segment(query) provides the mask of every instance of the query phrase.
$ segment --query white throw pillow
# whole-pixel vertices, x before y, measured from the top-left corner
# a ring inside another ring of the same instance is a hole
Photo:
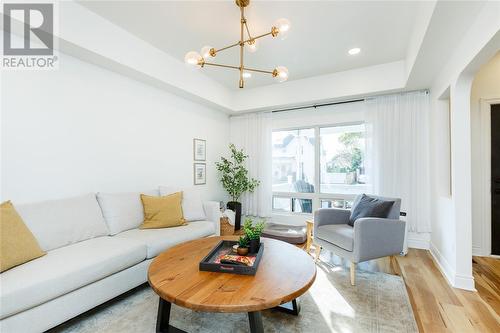
[[[101,210],[97,202],[95,194],[91,193],[82,196],[64,199],[47,201],[35,203],[15,205],[15,209],[20,215],[39,243],[40,247],[45,251],[48,251],[75,243],[100,236],[104,236],[108,234],[107,226],[103,218]]]
[[[140,194],[145,194],[151,196],[159,196],[159,190],[149,190],[151,191],[139,192],[115,193],[97,193],[97,199],[102,210],[102,212],[111,236],[127,230],[138,228],[144,220],[144,212],[142,203],[140,198]]]
[[[178,192],[183,192],[182,206],[183,214],[185,219],[190,222],[195,221],[206,220],[206,215],[203,206],[203,204],[199,190],[195,188],[191,188],[181,189],[173,187],[160,186],[160,195],[163,196]]]

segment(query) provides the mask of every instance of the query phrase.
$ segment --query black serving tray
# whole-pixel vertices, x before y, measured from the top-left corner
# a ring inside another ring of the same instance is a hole
[[[221,240],[202,260],[199,264],[199,271],[205,271],[227,273],[237,274],[244,275],[255,275],[263,253],[264,245],[261,241],[258,252],[255,254],[248,254],[247,257],[256,257],[255,261],[253,266],[248,266],[228,264],[222,264],[214,262],[219,254],[223,251],[227,250],[231,251],[229,253],[230,255],[232,250],[232,246],[239,243],[236,241]]]

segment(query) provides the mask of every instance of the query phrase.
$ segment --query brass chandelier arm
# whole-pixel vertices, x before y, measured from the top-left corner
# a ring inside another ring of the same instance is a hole
[[[255,72],[269,74],[273,74],[273,71],[269,71],[257,69],[250,68],[244,67],[243,69],[246,71],[250,71]]]
[[[251,36],[248,25],[246,19],[245,19],[244,23],[247,33],[249,40],[252,40],[253,38]]]
[[[238,46],[242,44],[242,42],[239,41],[235,43],[223,48],[215,50],[215,54],[233,47]],[[251,38],[248,39],[243,41],[243,44],[244,44],[252,40],[254,40],[270,35],[274,34],[273,33],[271,30],[270,32]]]
[[[236,46],[240,45],[240,42],[239,41],[235,43],[226,47],[224,47],[220,49],[215,50],[215,53],[217,53],[221,51],[223,51]]]
[[[240,68],[239,66],[235,66],[219,64],[206,62],[203,62],[203,66],[205,65],[219,67],[229,68],[233,69],[240,70]]]
[[[274,33],[271,30],[270,32],[262,34],[252,38],[245,41],[243,42],[245,43],[251,40],[251,39],[255,40],[272,34]]]
[[[213,66],[217,67],[221,67],[239,70],[242,69],[238,66],[227,65],[221,64],[211,63],[207,62],[203,62],[203,65]],[[273,71],[269,71],[251,68],[242,67],[243,71],[249,71],[267,74],[272,74],[275,72]]]

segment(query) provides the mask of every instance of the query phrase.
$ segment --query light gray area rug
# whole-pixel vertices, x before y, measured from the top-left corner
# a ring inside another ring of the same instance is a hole
[[[266,332],[312,332],[316,333],[327,332],[418,332],[417,327],[403,279],[397,276],[364,271],[357,271],[357,286],[350,286],[348,270],[340,266],[331,266],[321,262],[318,267],[316,280],[311,288],[300,298],[301,310],[299,317],[271,310],[263,311],[263,324]],[[158,297],[146,284],[124,295],[82,315],[52,330],[51,332],[80,333],[113,332],[131,333],[139,332],[144,333],[155,332],[158,301]],[[170,324],[191,333],[198,332],[249,332],[247,314],[229,314],[196,312],[173,305]]]

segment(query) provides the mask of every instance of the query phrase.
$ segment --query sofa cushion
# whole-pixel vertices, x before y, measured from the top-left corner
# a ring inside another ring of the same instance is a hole
[[[183,226],[159,229],[134,229],[123,232],[114,236],[114,238],[124,238],[140,242],[147,246],[147,257],[148,259],[156,256],[167,249],[183,242],[200,238],[215,234],[214,223],[209,221],[198,221],[196,222],[190,222]]]
[[[41,249],[37,241],[31,232],[26,226],[10,201],[0,204],[0,273],[11,268],[42,256],[46,254]]]
[[[307,239],[306,230],[306,226],[300,226],[288,225],[272,223],[267,223],[263,231],[261,236],[264,237],[280,240],[292,244],[300,244],[305,243]]]
[[[140,194],[145,194],[151,196],[159,196],[159,190],[148,190],[150,191],[138,192],[112,193],[97,193],[97,199],[102,211],[104,218],[109,230],[109,235],[114,235],[127,230],[138,228],[144,220],[144,215],[143,206],[140,198]]]
[[[144,222],[140,225],[139,229],[154,229],[174,227],[185,225],[186,223],[184,218],[181,204],[182,200],[182,192],[177,192],[169,195],[157,197],[145,195],[141,194],[141,199],[144,209]]]
[[[353,251],[354,237],[354,228],[347,224],[335,224],[331,225],[325,225],[319,226],[316,230],[315,238],[316,237],[333,244],[348,251]]]
[[[88,240],[50,251],[44,256],[6,271],[0,275],[0,281],[2,289],[0,299],[0,319],[33,307],[94,282],[132,266],[144,260],[146,256],[146,248],[144,244],[127,239],[105,236]]]
[[[183,193],[182,205],[183,213],[185,220],[189,222],[206,220],[206,215],[204,210],[200,192],[197,188],[192,187],[183,189],[179,188],[172,187],[160,186],[159,188],[161,196],[172,194],[176,192],[182,191]]]
[[[370,217],[379,218],[387,218],[393,207],[395,201],[389,201],[378,198],[372,197],[362,194],[360,198],[356,198],[355,202],[352,208],[348,224],[351,226],[354,226],[355,221],[360,218]]]
[[[96,237],[108,235],[108,230],[99,207],[95,194],[87,194],[78,197],[27,204],[14,205],[20,216],[36,238],[42,250],[48,251],[78,242]]]

